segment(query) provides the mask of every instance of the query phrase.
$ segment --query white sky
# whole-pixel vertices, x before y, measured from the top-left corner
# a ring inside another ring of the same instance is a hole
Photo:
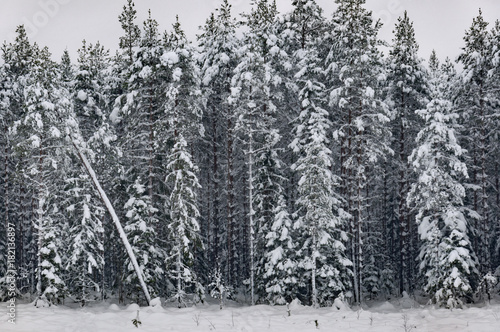
[[[0,41],[12,41],[17,25],[25,24],[31,40],[43,46],[48,46],[58,60],[64,49],[68,48],[73,60],[76,60],[76,52],[84,38],[90,43],[98,41],[113,52],[117,48],[119,35],[123,34],[117,18],[127,0],[0,0]],[[420,55],[427,59],[432,49],[436,49],[438,56],[443,60],[447,55],[453,59],[458,55],[463,44],[462,40],[465,30],[469,28],[480,7],[491,27],[495,20],[500,18],[500,0],[367,0],[367,7],[373,11],[375,17],[381,18],[385,23],[380,34],[381,38],[390,41],[392,37],[392,32],[398,16],[406,9],[410,17],[415,23],[416,35],[420,45]],[[135,0],[140,26],[147,16],[147,10],[151,9],[153,17],[160,23],[160,31],[169,30],[177,14],[189,37],[194,40],[199,27],[223,0]],[[229,0],[233,5],[233,13],[237,14],[249,9],[250,0]],[[325,11],[325,15],[329,18],[335,7],[334,0],[316,0]],[[278,8],[282,13],[290,10],[292,0],[277,0]]]

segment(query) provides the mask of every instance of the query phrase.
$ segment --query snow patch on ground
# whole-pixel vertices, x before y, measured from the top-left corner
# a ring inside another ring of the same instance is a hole
[[[270,306],[266,305],[244,306],[230,303],[220,311],[218,304],[204,305],[178,309],[171,304],[169,306],[139,307],[136,303],[125,306],[107,303],[92,303],[84,307],[65,305],[37,308],[32,303],[16,305],[16,325],[7,322],[7,303],[0,303],[1,310],[0,331],[5,332],[32,331],[43,332],[63,331],[74,332],[95,332],[104,331],[109,332],[146,331],[150,332],[176,331],[180,332],[189,331],[244,331],[248,332],[269,331],[303,332],[320,330],[327,331],[366,331],[381,332],[404,331],[405,320],[408,327],[413,327],[412,331],[467,332],[497,332],[500,325],[500,304],[486,305],[482,308],[474,307],[461,310],[451,310],[435,308],[431,306],[417,306],[410,309],[404,309],[398,304],[401,299],[388,302],[374,303],[364,309],[354,310],[344,306],[342,310],[327,308],[314,309],[296,302],[290,304],[290,317],[285,306]],[[138,309],[141,325],[137,328],[131,323],[137,316]],[[159,299],[154,299],[151,303],[158,304]]]

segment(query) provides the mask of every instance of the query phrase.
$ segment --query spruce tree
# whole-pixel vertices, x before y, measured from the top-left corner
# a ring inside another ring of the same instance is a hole
[[[165,120],[161,110],[164,99],[165,82],[169,80],[168,69],[161,61],[165,52],[158,30],[158,23],[151,16],[150,11],[141,31],[134,23],[136,15],[133,2],[129,1],[121,16],[120,21],[125,19],[126,23],[123,27],[125,35],[122,39],[121,73],[124,84],[122,95],[117,98],[112,116],[118,123],[118,141],[123,155],[119,169],[121,181],[120,188],[127,224],[125,229],[131,237],[130,241],[135,244],[139,263],[145,270],[146,282],[152,293],[158,295],[162,290],[160,278],[164,269],[164,251],[159,245],[158,233],[165,233],[165,228],[159,219],[165,219],[167,214],[162,203],[162,193],[164,189],[164,169],[162,162],[166,152],[160,148],[160,139],[157,134]],[[127,284],[133,281],[133,268],[128,259],[124,261],[128,276],[125,280]],[[135,238],[141,230],[145,232],[142,240],[137,242]],[[145,227],[137,227],[140,223],[145,223]],[[132,201],[144,206],[135,206]]]
[[[169,238],[173,243],[168,257],[170,270],[169,276],[175,283],[176,290],[173,297],[178,304],[179,308],[185,304],[185,300],[186,288],[190,287],[193,292],[201,290],[198,285],[196,275],[192,267],[194,262],[194,254],[196,247],[201,245],[201,240],[199,236],[199,225],[197,221],[199,217],[199,212],[197,208],[197,192],[199,185],[196,174],[197,169],[192,162],[191,157],[188,151],[186,141],[180,132],[176,138],[176,142],[167,160],[167,168],[169,172],[166,180],[172,184],[172,190],[169,197],[170,219],[172,220],[168,226],[169,230]],[[203,295],[199,293],[195,295]]]
[[[397,157],[388,171],[391,175],[391,184],[397,187],[397,193],[394,199],[394,205],[395,227],[397,231],[396,245],[391,252],[386,252],[391,256],[396,253],[398,257],[394,257],[397,262],[398,269],[397,273],[399,282],[399,293],[410,292],[413,282],[415,256],[414,252],[415,242],[413,238],[414,219],[406,204],[406,199],[410,184],[414,180],[414,175],[408,161],[408,157],[415,146],[415,139],[418,131],[421,126],[421,120],[414,112],[426,105],[427,83],[427,75],[422,62],[418,55],[418,44],[416,40],[413,25],[406,12],[399,18],[394,31],[393,45],[389,57],[387,103],[391,109],[393,133],[393,138],[391,146]]]
[[[131,0],[127,0],[127,4],[123,6],[123,10],[119,17],[119,21],[121,25],[124,32],[124,36],[120,37],[119,45],[123,52],[126,59],[127,65],[131,65],[134,61],[134,47],[138,46],[138,42],[141,33],[139,27],[135,24],[135,20],[137,17],[137,12],[135,9],[135,3]]]
[[[92,188],[86,174],[82,174],[77,178],[69,179],[68,184],[73,187],[67,190],[67,194],[75,204],[68,205],[66,209],[68,215],[72,217],[73,221],[65,231],[69,236],[68,242],[70,250],[67,254],[67,258],[65,267],[68,277],[68,292],[73,295],[75,300],[80,302],[83,307],[88,301],[94,301],[100,298],[99,293],[104,291],[103,286],[99,284],[100,278],[95,277],[98,271],[103,271],[104,265],[104,252],[103,237],[104,229],[102,224],[102,220],[105,213],[104,208],[95,203],[96,198],[91,194]],[[78,167],[78,171],[83,171]]]
[[[4,66],[0,65],[0,128],[3,128],[0,138],[0,163],[0,213],[3,217],[0,226],[0,273],[3,277],[0,280],[0,284],[4,290],[0,292],[0,299],[3,300],[7,298],[7,281],[5,277],[8,269],[7,263],[8,255],[7,229],[11,220],[9,214],[11,209],[10,205],[10,201],[12,197],[10,186],[10,182],[12,178],[10,160],[10,146],[8,134],[8,128],[12,120],[9,110],[9,101],[8,97],[10,93],[9,88],[10,84],[6,75]]]
[[[231,78],[236,64],[238,41],[236,34],[236,21],[231,14],[231,6],[228,1],[224,0],[216,15],[213,12],[202,29],[202,33],[198,38],[198,42],[201,47],[200,61],[203,97],[206,98],[203,115],[203,124],[206,131],[205,152],[199,165],[207,165],[202,171],[208,182],[200,184],[208,191],[202,195],[211,198],[211,202],[204,202],[206,219],[207,245],[211,249],[210,258],[210,271],[221,270],[225,284],[231,286],[238,278],[236,269],[238,250],[237,242],[239,226],[236,222],[239,210],[236,201],[236,190],[235,163],[237,151],[235,147],[235,127],[236,121],[233,108],[229,103]]]
[[[248,202],[248,227],[249,259],[243,265],[251,264],[248,272],[251,298],[251,304],[255,303],[257,295],[263,298],[267,297],[266,283],[279,282],[268,278],[275,278],[282,273],[273,274],[270,270],[278,261],[269,256],[269,251],[279,250],[273,246],[281,247],[280,243],[275,243],[266,239],[270,232],[276,232],[271,229],[277,215],[283,216],[288,215],[284,201],[284,195],[281,154],[279,144],[282,138],[277,122],[280,84],[278,83],[280,75],[276,70],[275,65],[280,59],[276,33],[277,15],[275,4],[265,0],[253,2],[252,12],[245,14],[246,24],[251,28],[245,35],[239,53],[243,55],[238,59],[239,63],[235,70],[231,87],[234,92],[231,99],[237,114],[236,129],[246,155],[246,195]],[[289,259],[284,254],[279,261]],[[274,289],[271,294],[277,293]]]
[[[46,48],[42,49],[34,44],[30,72],[27,76],[23,90],[24,99],[21,100],[24,110],[22,118],[14,123],[10,130],[15,136],[15,143],[18,149],[19,157],[23,159],[23,176],[29,179],[28,188],[33,192],[36,203],[34,217],[37,245],[37,265],[36,286],[37,300],[35,305],[53,304],[59,302],[64,295],[65,287],[62,277],[62,261],[59,252],[63,247],[61,235],[61,228],[64,223],[61,203],[58,199],[63,183],[60,175],[63,168],[62,159],[66,153],[66,149],[61,139],[64,134],[64,129],[60,121],[61,115],[71,110],[67,97],[58,85],[55,63],[50,59],[50,54]]]
[[[493,162],[490,169],[492,175],[493,191],[491,213],[494,217],[494,222],[496,226],[495,234],[496,242],[494,244],[494,256],[493,265],[497,270],[497,275],[500,274],[499,265],[500,267],[500,157],[500,97],[497,92],[500,90],[500,21],[497,20],[494,27],[491,29],[489,46],[490,50],[489,60],[492,67],[489,73],[490,89],[488,98],[493,108],[493,116],[491,135],[489,141],[490,146],[489,150],[493,156],[491,159]]]
[[[148,290],[152,296],[157,296],[160,294],[161,278],[164,272],[162,265],[158,264],[164,257],[163,252],[156,248],[154,244],[156,240],[156,233],[157,221],[148,217],[158,212],[152,207],[147,190],[139,177],[134,184],[130,185],[127,189],[127,193],[130,197],[124,206],[126,212],[126,224],[124,229],[131,244],[133,252],[136,256]],[[125,259],[125,265],[126,269],[124,279],[127,295],[131,298],[138,298],[142,292],[138,287],[137,277],[134,268],[130,259]]]
[[[94,189],[87,174],[80,167],[75,155],[69,155],[66,160],[76,166],[68,169],[65,173],[66,185],[64,189],[65,193],[64,205],[69,221],[61,231],[69,236],[65,242],[70,249],[63,258],[66,273],[68,293],[83,306],[88,302],[99,298],[98,293],[105,290],[99,285],[100,279],[95,276],[100,276],[96,271],[103,271],[104,265],[104,257],[103,236],[104,230],[102,220],[105,212],[98,198],[93,193]],[[94,87],[92,83],[98,81],[97,73],[98,69],[92,66],[106,65],[98,60],[89,58],[89,51],[93,48],[91,44],[88,48],[84,40],[82,47],[79,51],[78,68],[73,68],[68,52],[64,53],[58,68],[58,77],[67,94],[78,91],[71,101],[74,105],[74,111],[80,127],[91,146],[89,136],[91,131],[96,132],[94,108],[97,108],[96,114],[103,115],[99,108],[101,104],[99,99],[95,97],[95,89],[101,93],[99,87]]]
[[[323,35],[327,35],[327,25],[321,8],[315,0],[292,1],[293,9],[278,20],[276,28],[276,37],[270,52],[277,61],[273,61],[273,67],[278,74],[276,76],[279,94],[276,94],[280,103],[276,103],[277,109],[277,120],[278,128],[283,135],[282,142],[279,146],[284,151],[282,159],[286,165],[291,166],[296,160],[298,156],[287,148],[294,138],[289,124],[298,117],[301,107],[297,92],[295,74],[301,70],[297,66],[296,53],[312,49],[317,49],[324,45]],[[287,168],[284,176],[289,179],[285,184],[287,203],[290,209],[295,209],[295,202],[297,198],[297,191],[298,175]],[[318,50],[319,55],[322,52]]]
[[[170,219],[168,226],[167,242],[171,243],[167,260],[168,275],[176,288],[172,297],[178,304],[179,308],[186,303],[185,296],[188,290],[195,294],[194,302],[204,301],[204,290],[197,275],[195,268],[195,255],[200,254],[203,248],[200,232],[198,202],[198,193],[200,189],[198,178],[198,168],[194,162],[189,144],[193,144],[196,136],[202,132],[200,107],[197,98],[199,94],[199,79],[194,60],[194,50],[187,40],[185,34],[177,19],[172,33],[168,36],[166,46],[169,54],[165,59],[171,67],[172,79],[166,88],[167,99],[163,106],[167,117],[168,129],[165,133],[165,144],[171,145],[166,158],[166,181],[169,192],[166,202]]]
[[[353,286],[355,303],[360,303],[362,299],[364,233],[372,217],[369,207],[373,190],[369,185],[372,181],[372,169],[377,166],[377,161],[391,152],[387,139],[391,136],[388,130],[389,114],[387,106],[381,99],[381,86],[386,76],[381,63],[381,55],[378,49],[380,42],[377,35],[381,23],[373,21],[371,12],[364,8],[365,0],[336,0],[338,6],[330,23],[332,31],[326,43],[331,46],[327,56],[325,65],[330,96],[331,118],[335,120],[333,133],[336,143],[340,145],[339,157],[341,195],[345,200],[344,208],[352,217],[346,230],[350,237],[349,253],[353,264]]]
[[[493,109],[489,99],[490,86],[488,76],[491,69],[490,55],[488,51],[490,40],[487,28],[488,24],[484,19],[481,10],[478,16],[474,18],[470,29],[466,31],[464,39],[465,45],[458,59],[464,68],[463,77],[459,98],[460,107],[465,110],[465,120],[469,125],[465,145],[472,158],[469,170],[471,177],[471,181],[475,188],[470,194],[470,207],[479,214],[480,218],[474,224],[474,249],[477,253],[480,264],[479,269],[482,274],[488,273],[492,267],[491,262],[492,233],[491,222],[493,217],[490,211],[491,191],[490,182],[492,178],[488,165],[493,165],[495,157],[489,153],[489,143],[494,125],[492,121]]]
[[[422,244],[419,256],[421,273],[425,281],[424,289],[430,296],[433,303],[450,308],[463,307],[464,300],[471,299],[477,277],[477,260],[469,238],[470,228],[467,211],[464,206],[465,191],[464,182],[468,176],[467,167],[463,160],[465,153],[458,140],[460,116],[449,99],[448,94],[453,82],[449,64],[444,66],[440,75],[436,75],[432,83],[432,99],[425,109],[416,112],[426,123],[417,136],[417,145],[409,158],[419,178],[412,185],[408,195],[408,204],[417,210],[416,220]]]
[[[23,159],[15,148],[16,141],[15,137],[8,129],[13,126],[15,120],[21,118],[24,113],[24,91],[33,61],[33,54],[34,50],[28,39],[24,26],[19,26],[16,30],[15,42],[2,45],[2,55],[4,74],[2,82],[2,113],[3,137],[5,144],[3,148],[3,167],[4,173],[2,177],[6,181],[1,184],[4,191],[3,209],[5,218],[16,223],[16,261],[20,275],[19,284],[31,293],[35,293],[34,285],[36,264],[36,243],[35,232],[32,221],[33,210],[32,205],[32,194],[28,186],[28,180],[23,176],[21,171],[24,165]]]
[[[63,61],[60,67],[62,81],[66,81],[68,76],[74,78],[68,83],[72,93],[75,115],[82,138],[82,147],[102,182],[106,192],[112,192],[115,181],[110,180],[116,175],[118,156],[122,153],[116,143],[117,139],[116,131],[110,118],[112,104],[110,95],[111,71],[112,62],[108,51],[98,42],[92,45],[83,40],[82,46],[78,51],[78,58],[74,73],[69,73],[63,57]],[[117,278],[116,260],[113,252],[118,243],[112,239],[119,237],[104,210],[104,205],[97,194],[90,178],[82,167],[75,167],[70,178],[72,182],[68,187],[68,205],[72,205],[76,208],[73,212],[75,222],[71,232],[81,232],[90,225],[90,232],[97,230],[87,238],[91,241],[79,243],[87,250],[80,250],[81,259],[85,260],[85,256],[94,257],[97,263],[92,272],[77,265],[76,269],[87,275],[92,281],[87,283],[94,289],[98,288],[104,298],[107,288],[114,286],[114,282]],[[85,204],[90,209],[92,217],[86,224],[81,223],[86,219],[81,217]],[[75,155],[73,163],[79,165],[79,157]],[[74,192],[79,191],[76,196]]]
[[[319,72],[317,54],[313,50],[300,52],[296,55],[301,60],[297,63],[302,70],[296,74],[302,108],[294,129],[296,139],[289,145],[299,156],[297,161],[292,165],[292,169],[299,174],[297,210],[298,219],[293,226],[297,232],[303,235],[297,255],[298,264],[305,272],[311,283],[311,302],[313,307],[330,304],[344,291],[348,288],[351,262],[346,256],[345,249],[346,234],[342,229],[349,216],[343,209],[341,199],[335,190],[338,184],[338,178],[331,173],[332,162],[331,151],[328,147],[330,142],[327,136],[331,123],[328,119],[328,112],[323,108],[326,103],[325,92],[325,87],[314,74]]]

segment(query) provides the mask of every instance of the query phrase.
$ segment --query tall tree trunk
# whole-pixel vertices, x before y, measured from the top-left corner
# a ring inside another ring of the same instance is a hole
[[[398,199],[399,199],[398,217],[399,221],[399,244],[400,248],[399,261],[399,291],[401,295],[405,289],[405,266],[407,262],[407,252],[408,248],[407,237],[407,227],[408,229],[406,211],[406,171],[407,173],[406,164],[407,166],[405,148],[405,134],[404,121],[405,113],[403,109],[403,112],[400,116],[400,126],[399,149],[400,174]],[[404,98],[402,95],[401,100],[401,106],[404,110]]]
[[[182,280],[181,280],[183,272],[182,269],[182,249],[181,251],[182,246],[179,240],[178,247],[177,260],[176,264],[177,272],[177,293],[179,297],[178,298],[178,308],[181,308],[182,300],[180,295],[182,291]]]
[[[212,147],[213,159],[212,172],[213,172],[211,181],[213,189],[213,197],[211,213],[212,220],[209,223],[209,229],[212,223],[214,228],[213,237],[214,245],[212,259],[212,263],[217,271],[220,267],[220,259],[219,250],[220,252],[219,235],[220,229],[219,224],[220,224],[218,212],[220,202],[219,199],[218,167],[217,148],[217,130],[216,113],[215,108],[213,109],[212,124],[213,135],[212,140]]]
[[[487,185],[488,187],[487,170],[487,146],[486,142],[487,138],[487,123],[486,119],[484,91],[483,82],[481,81],[479,88],[479,134],[480,136],[478,142],[479,146],[478,150],[479,154],[477,167],[480,174],[478,179],[480,189],[480,193],[478,199],[478,210],[476,210],[481,216],[479,231],[480,245],[480,271],[483,275],[490,271],[491,265],[490,253],[489,249],[490,243],[490,235],[489,218]]]
[[[254,248],[254,224],[253,217],[254,213],[253,208],[253,142],[252,131],[250,128],[249,137],[249,146],[248,161],[249,165],[248,171],[249,193],[249,235],[250,257],[250,275],[251,297],[251,304],[254,305],[255,304],[254,293],[254,280],[255,268],[254,255],[255,257]]]
[[[232,122],[230,117],[228,114],[227,127],[228,125],[227,134],[227,164],[228,162],[227,171],[227,247],[228,253],[227,262],[228,284],[231,284],[233,281],[233,269],[234,261],[233,238],[233,233],[234,223],[233,219],[234,197],[234,187],[233,164],[234,160],[233,159],[233,133]]]
[[[150,198],[151,205],[154,207],[153,183],[154,181],[153,157],[154,147],[154,129],[153,106],[153,93],[152,82],[150,82],[149,97],[149,135],[148,158],[148,176],[149,180],[148,187],[148,191]],[[149,217],[152,217],[152,211],[153,210],[149,209]],[[178,103],[176,99],[175,105],[176,107]],[[159,229],[154,229],[157,231]]]
[[[363,166],[362,163],[362,138],[360,134],[358,139],[357,158],[356,186],[357,188],[356,197],[356,216],[355,220],[356,222],[355,226],[356,228],[355,232],[356,254],[355,252],[356,259],[355,263],[357,266],[357,271],[356,302],[361,305],[362,297],[362,267],[363,269],[362,260],[362,237],[361,239],[362,234],[363,212],[364,208],[363,203],[362,191],[364,172],[365,171],[361,172]]]
[[[311,255],[312,261],[311,276],[312,298],[312,304],[313,308],[317,308],[318,306],[317,289],[316,283],[317,265],[316,254],[317,248],[317,244],[316,231],[317,233],[316,225],[314,225],[312,231],[312,247],[313,249]]]
[[[38,243],[37,254],[37,287],[36,285],[38,300],[42,297],[43,292],[42,273],[42,262],[41,251],[43,244],[44,229],[43,228],[43,222],[44,212],[43,214],[44,197],[43,193],[44,189],[42,186],[43,182],[43,154],[41,146],[39,149],[38,164],[38,186],[37,190],[38,192],[37,199],[38,197],[37,211],[38,226],[37,235]]]

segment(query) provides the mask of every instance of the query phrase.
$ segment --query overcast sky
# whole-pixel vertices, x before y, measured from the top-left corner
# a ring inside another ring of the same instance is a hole
[[[59,58],[64,49],[68,49],[74,60],[83,39],[90,43],[99,42],[113,51],[117,48],[119,35],[123,34],[117,18],[127,0],[0,0],[0,40],[12,41],[16,27],[21,24],[25,25],[31,40],[49,47],[55,58]],[[458,55],[463,44],[464,31],[469,28],[480,7],[491,27],[496,19],[500,19],[500,0],[367,0],[367,8],[373,11],[375,17],[383,20],[384,26],[380,33],[382,39],[390,41],[397,18],[406,10],[414,22],[417,39],[420,45],[420,55],[427,59],[432,49],[436,49],[439,57],[443,60],[447,55],[453,59]],[[208,15],[218,7],[222,0],[135,0],[139,24],[147,17],[147,10],[151,9],[153,17],[159,22],[161,31],[170,29],[177,13],[189,37],[194,41],[199,26],[203,25]],[[238,14],[249,9],[250,0],[229,0],[233,5],[233,13]],[[316,0],[325,11],[325,16],[330,17],[335,7],[334,0]],[[292,0],[277,0],[278,9],[283,13],[290,10]]]

